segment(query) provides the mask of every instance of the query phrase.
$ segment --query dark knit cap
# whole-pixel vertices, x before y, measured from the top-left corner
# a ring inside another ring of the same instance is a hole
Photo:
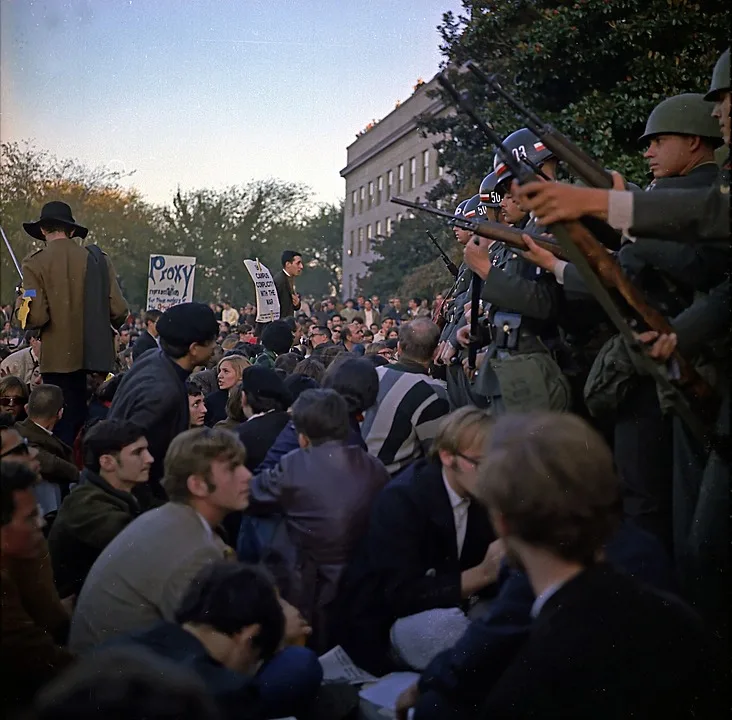
[[[216,338],[219,330],[215,315],[208,305],[196,302],[190,302],[173,306],[164,312],[157,323],[157,331],[162,339],[170,345],[181,347],[186,347],[194,343],[204,344]]]
[[[289,406],[291,403],[291,397],[283,381],[273,369],[268,368],[258,365],[254,365],[245,369],[242,374],[241,385],[242,391],[246,393],[252,393],[262,398],[269,398],[279,400]]]

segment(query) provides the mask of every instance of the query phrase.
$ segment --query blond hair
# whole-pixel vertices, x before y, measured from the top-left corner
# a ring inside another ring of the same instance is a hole
[[[251,364],[249,360],[243,356],[239,355],[228,355],[219,360],[216,366],[216,372],[217,376],[223,363],[228,362],[234,370],[237,377],[237,383],[241,381],[243,370],[251,366]]]
[[[479,471],[477,496],[490,510],[504,517],[510,533],[528,544],[544,548],[568,560],[590,564],[619,522],[621,511],[619,485],[613,466],[612,454],[600,435],[583,420],[572,414],[537,412],[502,416],[494,424]]]
[[[189,498],[188,479],[192,474],[202,476],[210,490],[215,489],[211,483],[211,465],[214,460],[229,462],[233,465],[244,465],[246,458],[245,448],[236,434],[225,429],[201,427],[185,431],[176,436],[171,443],[165,456],[164,465],[165,472],[162,484],[171,501],[187,502]]]
[[[459,409],[442,418],[430,448],[430,457],[436,458],[441,450],[446,451],[454,455],[478,442],[483,447],[487,440],[493,424],[493,420],[487,412],[472,406],[466,406]]]

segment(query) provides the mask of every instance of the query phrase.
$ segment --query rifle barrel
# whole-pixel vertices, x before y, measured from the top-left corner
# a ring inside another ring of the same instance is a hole
[[[415,203],[394,196],[389,201],[400,205],[449,219],[454,225],[471,231],[478,235],[500,242],[519,251],[529,251],[522,235],[527,234],[540,247],[547,250],[560,259],[567,260],[566,256],[560,245],[553,239],[533,233],[527,233],[519,229],[486,220],[477,222],[455,216],[450,213],[428,206]]]

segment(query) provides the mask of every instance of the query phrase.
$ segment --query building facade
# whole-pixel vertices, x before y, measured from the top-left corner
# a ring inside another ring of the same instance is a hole
[[[347,165],[340,173],[346,182],[343,246],[343,299],[351,297],[357,292],[358,280],[367,273],[366,263],[375,260],[374,240],[382,235],[389,235],[404,215],[406,208],[389,202],[389,197],[398,196],[416,202],[424,201],[426,194],[442,177],[442,169],[437,162],[437,152],[433,146],[441,137],[435,134],[424,139],[418,131],[416,118],[423,115],[436,115],[447,111],[442,101],[428,96],[428,92],[438,85],[433,79],[418,86],[408,100],[398,106],[384,118],[361,134],[347,149]]]

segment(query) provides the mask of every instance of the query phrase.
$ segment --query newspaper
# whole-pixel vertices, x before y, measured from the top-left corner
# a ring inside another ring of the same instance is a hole
[[[364,671],[356,666],[341,646],[336,646],[319,658],[324,674],[324,682],[346,682],[353,685],[357,685],[376,682],[377,678]]]

